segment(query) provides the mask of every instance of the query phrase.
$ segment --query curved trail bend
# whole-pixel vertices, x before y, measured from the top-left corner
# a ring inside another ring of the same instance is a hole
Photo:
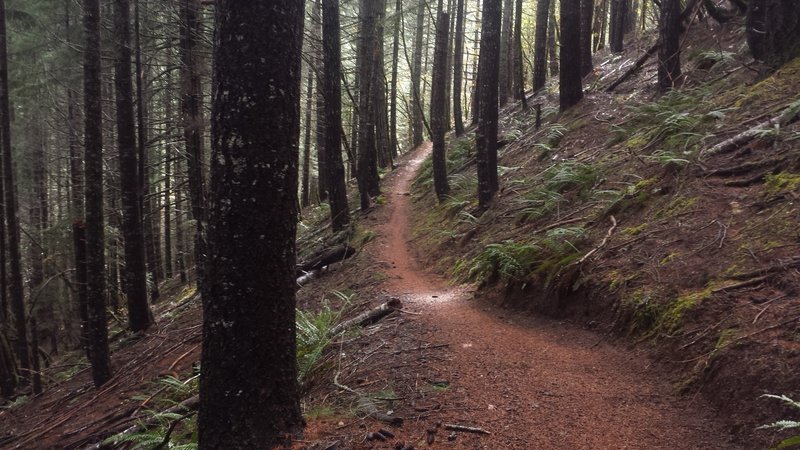
[[[523,449],[662,449],[736,448],[699,399],[677,399],[667,377],[658,374],[642,351],[632,350],[604,341],[595,333],[553,320],[522,316],[471,299],[472,295],[464,289],[448,287],[444,281],[428,275],[416,262],[409,249],[410,185],[421,163],[432,150],[428,142],[406,156],[400,167],[389,178],[384,190],[389,191],[388,222],[379,225],[377,258],[388,262],[388,289],[390,294],[402,298],[407,308],[419,311],[422,315],[416,316],[438,341],[448,344],[453,358],[440,363],[439,374],[451,384],[444,396],[448,409],[444,419],[484,428],[492,432],[490,436],[459,438],[449,448]]]

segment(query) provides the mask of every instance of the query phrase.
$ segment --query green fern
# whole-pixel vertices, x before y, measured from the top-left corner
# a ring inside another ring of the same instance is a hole
[[[509,240],[500,243],[490,244],[477,256],[473,259],[466,279],[482,283],[488,282],[499,276],[505,280],[520,280],[528,274],[532,265],[536,260],[540,247],[526,243],[519,243]]]
[[[757,427],[760,429],[775,429],[781,431],[800,428],[800,421],[790,420],[779,420],[774,423]],[[800,402],[792,399],[785,395],[779,395],[765,394],[760,397],[779,400],[791,407],[800,411]],[[781,449],[800,446],[800,435],[795,435],[780,442],[775,448]]]

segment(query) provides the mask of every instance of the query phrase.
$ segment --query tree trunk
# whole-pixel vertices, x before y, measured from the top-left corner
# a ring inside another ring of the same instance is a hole
[[[216,36],[212,114],[212,144],[207,276],[201,286],[204,312],[200,386],[199,449],[240,448],[271,448],[289,443],[304,427],[298,397],[295,327],[295,256],[301,68],[300,61],[303,33],[303,2],[288,0],[262,2],[216,1]]]
[[[310,194],[309,190],[310,186],[311,152],[312,111],[314,94],[313,83],[315,76],[313,68],[309,65],[307,75],[307,79],[305,119],[302,161],[301,198],[301,207],[305,208],[310,205]]]
[[[99,0],[84,0],[83,6],[84,12],[85,44],[84,51],[84,107],[85,133],[84,131],[86,193],[85,200],[86,222],[86,293],[88,330],[87,335],[89,359],[92,367],[92,375],[95,386],[99,387],[109,380],[112,375],[108,344],[105,293],[104,215],[103,208],[103,156],[102,115],[101,64],[100,31],[100,15]]]
[[[483,209],[487,208],[498,188],[497,167],[498,100],[498,91],[500,35],[502,9],[499,1],[489,1],[483,2],[479,71],[479,99],[478,127],[476,133],[477,166],[479,207]]]
[[[415,148],[423,142],[423,112],[421,88],[423,48],[423,37],[426,13],[426,0],[418,0],[414,45],[412,57],[413,61],[411,69],[411,109],[412,147]]]
[[[341,146],[342,134],[341,101],[341,62],[340,21],[338,0],[323,0],[323,27],[322,34],[323,40],[324,74],[322,90],[325,96],[326,108],[326,129],[325,154],[327,158],[328,175],[330,191],[331,223],[333,232],[337,232],[346,228],[350,221],[344,169]]]
[[[139,190],[138,166],[133,105],[133,92],[131,72],[130,21],[130,6],[128,0],[115,0],[114,28],[115,32],[115,84],[117,115],[117,134],[119,153],[121,202],[123,211],[122,220],[122,232],[124,241],[125,259],[124,283],[128,309],[129,328],[135,332],[147,329],[152,323],[148,304],[144,238]]]
[[[507,103],[509,96],[514,95],[511,91],[511,78],[514,72],[511,70],[512,56],[512,31],[513,11],[513,6],[514,0],[503,0],[503,7],[501,33],[500,56],[500,66],[498,96],[500,106],[504,106]]]
[[[581,76],[584,77],[592,72],[593,67],[592,56],[592,24],[594,5],[594,0],[581,0],[580,11],[580,19],[581,23],[580,30],[581,35],[580,39],[581,65]]]
[[[195,234],[195,262],[197,269],[198,280],[202,278],[203,259],[206,253],[205,248],[205,194],[203,170],[203,143],[202,90],[200,74],[200,57],[197,48],[197,35],[199,31],[199,15],[200,0],[181,0],[181,19],[180,23],[181,51],[181,69],[183,125],[187,164],[190,206],[192,215],[196,225]]]
[[[680,0],[662,0],[661,9],[659,31],[661,45],[659,49],[658,60],[658,81],[659,91],[663,93],[669,91],[676,85],[681,74],[680,57],[680,37],[682,33],[681,18],[681,7]]]
[[[611,10],[610,43],[610,48],[613,53],[618,53],[624,50],[623,42],[624,40],[624,35],[627,18],[628,0],[611,0]]]
[[[148,136],[147,123],[149,119],[146,90],[147,84],[146,75],[142,62],[142,56],[140,4],[140,0],[134,0],[135,69],[136,95],[136,111],[139,188],[138,193],[141,214],[142,218],[147,269],[151,276],[152,284],[150,295],[151,300],[155,302],[160,298],[159,283],[163,277],[163,270],[159,234],[154,222],[154,217],[158,216],[156,212],[159,208],[154,208],[155,197],[150,196],[150,166],[148,162]]]
[[[432,81],[430,114],[433,145],[433,168],[434,186],[437,197],[440,202],[444,201],[449,191],[447,175],[445,137],[446,127],[444,113],[446,98],[447,56],[449,15],[440,10],[436,26],[436,37],[434,49],[433,77]]]
[[[329,170],[327,167],[327,156],[325,152],[326,125],[325,121],[326,107],[324,94],[318,86],[322,86],[324,76],[321,72],[317,72],[316,111],[316,130],[315,135],[317,154],[318,191],[319,201],[322,202],[327,201],[329,197],[329,182],[328,178]],[[312,39],[312,49],[313,60],[316,67],[323,67],[322,33],[321,0],[314,0],[311,16],[311,22],[312,26],[309,34]]]
[[[164,223],[164,260],[165,278],[170,279],[174,276],[172,230],[172,180],[173,174],[172,170],[173,158],[171,150],[171,145],[168,140],[164,147],[164,153],[163,157],[164,167],[164,193],[163,191],[164,205],[163,219]],[[165,136],[169,139],[171,132],[171,108],[167,108],[165,116]],[[170,100],[165,103],[171,105]]]
[[[380,57],[382,53],[377,47],[383,43],[378,22],[382,5],[378,2],[367,0],[361,0],[360,15],[360,53],[358,70],[360,82],[359,102],[358,173],[358,182],[362,211],[370,207],[370,198],[380,194],[377,166],[377,140],[376,136],[377,116],[380,112],[377,90],[381,88],[382,84],[379,79],[383,62]]]
[[[559,51],[558,46],[562,40],[559,35],[558,22],[556,14],[556,0],[551,0],[550,5],[550,13],[548,36],[549,70],[551,78],[559,76]]]
[[[523,59],[522,38],[522,18],[523,0],[516,0],[514,34],[514,65],[514,81],[513,85],[514,91],[514,98],[520,101],[523,111],[528,109],[525,91],[525,83]]]
[[[561,0],[560,8],[561,36],[560,65],[561,64],[559,101],[561,111],[565,111],[579,102],[583,96],[580,58],[581,28],[581,0]]]
[[[31,369],[28,339],[26,315],[24,300],[24,289],[21,262],[20,233],[18,214],[18,207],[12,155],[11,139],[10,114],[6,18],[5,0],[0,0],[0,145],[2,152],[2,168],[4,188],[5,215],[8,237],[8,251],[10,304],[14,320],[13,321],[16,332],[15,351],[23,370]],[[27,372],[22,378],[28,378]]]
[[[537,4],[534,52],[534,67],[533,88],[534,92],[538,91],[545,86],[547,75],[546,65],[547,59],[548,24],[550,4],[551,0],[538,0]]]
[[[390,121],[389,125],[390,141],[390,151],[393,158],[397,157],[399,153],[399,146],[397,138],[397,92],[398,76],[399,54],[399,37],[401,30],[402,0],[396,0],[393,35],[392,56],[392,63],[390,87]]]
[[[455,135],[460,137],[464,135],[463,111],[461,102],[463,79],[465,25],[464,14],[464,0],[457,0],[456,9],[456,16],[454,52],[453,79],[453,110]]]

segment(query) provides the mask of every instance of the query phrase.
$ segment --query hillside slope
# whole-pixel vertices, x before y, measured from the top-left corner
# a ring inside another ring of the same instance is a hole
[[[734,433],[767,443],[771,439],[753,428],[790,412],[758,396],[765,393],[800,396],[795,372],[800,365],[800,221],[800,155],[797,150],[800,128],[795,124],[758,131],[752,141],[713,153],[713,146],[780,114],[796,118],[800,93],[800,58],[764,77],[747,62],[746,49],[734,23],[723,27],[703,23],[689,34],[683,60],[688,74],[685,85],[665,96],[655,97],[654,62],[611,94],[603,90],[633,62],[648,42],[641,42],[626,55],[605,55],[588,80],[586,98],[573,110],[557,114],[557,87],[528,102],[542,104],[543,126],[535,128],[535,111],[522,111],[514,104],[501,113],[500,190],[490,209],[479,216],[475,197],[474,134],[450,142],[448,161],[452,190],[450,199],[438,205],[433,194],[429,161],[415,184],[415,241],[420,257],[441,274],[480,285],[485,295],[511,307],[531,310],[607,331],[648,348],[681,393],[704,396],[723,413]]]

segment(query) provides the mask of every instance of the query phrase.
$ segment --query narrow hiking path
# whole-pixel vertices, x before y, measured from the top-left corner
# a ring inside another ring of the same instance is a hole
[[[447,444],[458,448],[518,449],[549,448],[641,449],[646,448],[680,449],[715,448],[735,448],[721,426],[699,399],[677,399],[667,374],[659,374],[642,350],[630,349],[606,340],[599,334],[557,321],[523,316],[473,299],[474,293],[465,287],[450,287],[442,280],[428,274],[416,262],[410,245],[411,183],[421,164],[432,149],[427,142],[407,156],[385,185],[389,200],[385,218],[378,218],[377,258],[383,261],[389,278],[385,286],[389,294],[403,299],[406,308],[420,314],[413,319],[421,322],[429,337],[449,347],[452,357],[437,363],[439,376],[450,384],[441,401],[449,407],[441,419],[484,428],[493,434],[486,436],[472,435]]]

